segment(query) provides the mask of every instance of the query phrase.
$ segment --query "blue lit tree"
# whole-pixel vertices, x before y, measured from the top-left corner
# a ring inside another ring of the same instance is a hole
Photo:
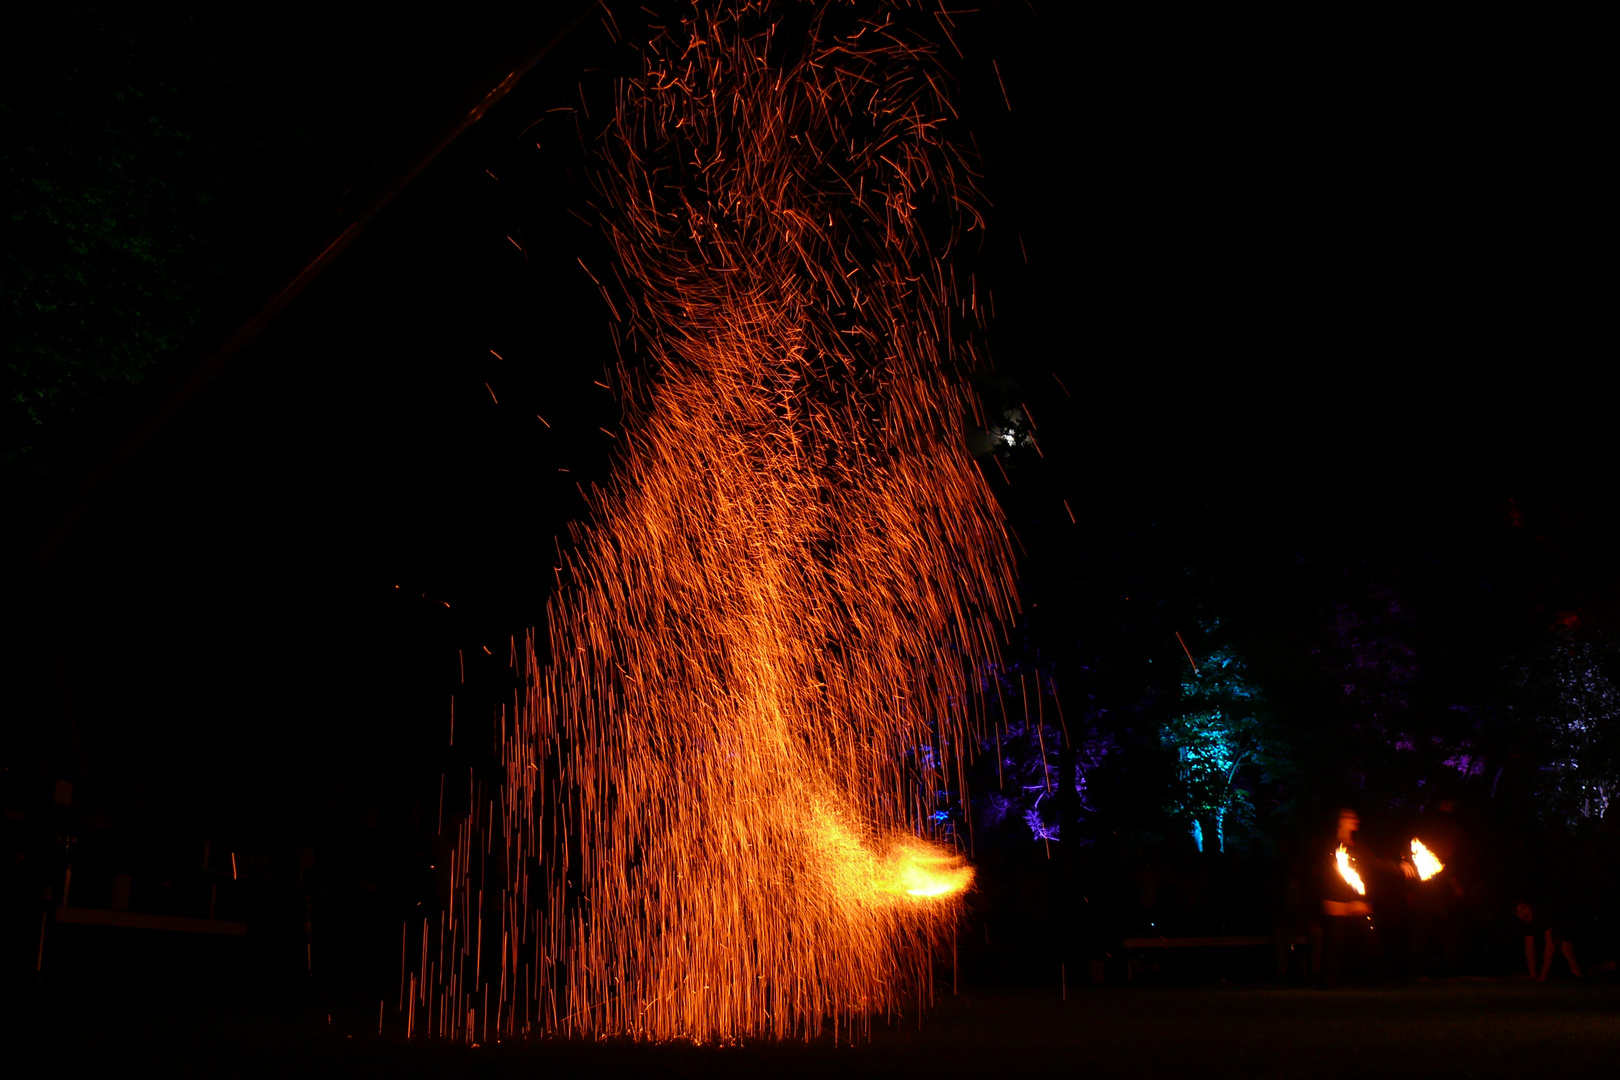
[[[1230,646],[1212,651],[1197,661],[1195,670],[1188,669],[1180,690],[1185,711],[1164,724],[1160,731],[1163,744],[1177,753],[1178,765],[1170,812],[1191,823],[1192,834],[1201,851],[1210,840],[1223,852],[1228,832],[1250,828],[1255,818],[1253,787],[1273,766],[1276,754],[1262,712],[1263,696],[1246,676],[1244,666]]]

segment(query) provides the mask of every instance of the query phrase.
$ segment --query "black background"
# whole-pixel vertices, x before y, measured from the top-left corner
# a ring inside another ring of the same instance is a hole
[[[1581,29],[1472,12],[1456,17],[1152,15],[1089,5],[1000,3],[954,19],[961,134],[981,150],[990,230],[968,264],[995,296],[988,342],[999,369],[980,388],[994,409],[1028,406],[1045,455],[1008,460],[1011,487],[996,486],[1026,548],[1023,647],[1057,657],[1061,693],[1109,695],[1111,683],[1085,684],[1089,663],[1123,687],[1181,655],[1171,631],[1218,613],[1249,643],[1280,708],[1330,715],[1333,688],[1301,664],[1301,644],[1346,567],[1374,565],[1415,603],[1426,703],[1489,700],[1506,656],[1565,612],[1600,628],[1615,614],[1615,507],[1609,471],[1602,239],[1610,219],[1595,200],[1603,87]],[[315,847],[322,873],[359,881],[369,871],[343,860],[371,827],[411,834],[435,816],[441,775],[463,776],[509,687],[509,640],[543,621],[559,536],[584,507],[576,486],[608,477],[618,406],[597,381],[613,357],[601,295],[579,265],[606,266],[601,240],[574,215],[590,198],[581,143],[625,53],[589,20],[502,104],[437,162],[105,492],[48,569],[15,577],[7,606],[8,768],[19,791],[71,777],[86,815],[130,834],[280,851]],[[203,114],[220,136],[234,200],[214,219],[242,229],[212,310],[231,311],[377,154],[510,49],[561,17],[501,10],[429,21],[382,11],[253,10],[231,22],[175,17],[183,54],[210,56],[219,91]],[[42,511],[33,489],[18,495],[19,519]],[[451,695],[457,695],[456,747],[448,746]]]

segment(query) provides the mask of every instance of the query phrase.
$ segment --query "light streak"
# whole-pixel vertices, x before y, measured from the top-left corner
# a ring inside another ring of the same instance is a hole
[[[1004,81],[999,70],[999,66],[996,61],[992,58],[992,65],[1008,112],[1012,112],[1012,107],[1010,103],[1010,98],[1007,93]]]
[[[1174,631],[1175,636],[1183,649],[1194,671],[1196,677],[1199,673],[1198,667],[1184,640],[1178,631]]]

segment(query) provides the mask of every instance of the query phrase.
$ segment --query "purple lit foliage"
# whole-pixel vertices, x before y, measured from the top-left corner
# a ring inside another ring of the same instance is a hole
[[[1487,726],[1485,718],[1488,714],[1477,708],[1463,705],[1452,705],[1447,709],[1453,730],[1461,729],[1472,734],[1433,735],[1430,741],[1440,757],[1440,764],[1446,769],[1455,771],[1461,778],[1469,780],[1480,779],[1485,775],[1487,757],[1473,736]]]
[[[1419,808],[1432,800],[1435,781],[1454,779],[1452,770],[1476,776],[1482,769],[1470,737],[1478,725],[1467,709],[1452,708],[1442,713],[1414,708],[1414,699],[1421,670],[1413,640],[1418,629],[1416,618],[1396,588],[1367,567],[1352,567],[1342,573],[1344,591],[1319,616],[1317,645],[1310,650],[1325,675],[1332,680],[1343,708],[1334,729],[1338,767],[1344,780],[1362,790],[1364,798],[1393,807]]]
[[[979,792],[973,797],[982,828],[1002,828],[1017,819],[1033,841],[1061,841],[1059,782],[1066,725],[1057,707],[1055,690],[1048,675],[1004,669],[993,674],[990,694],[1001,693],[1007,719],[994,718],[991,734],[980,744],[984,753],[978,773]],[[1075,799],[1081,817],[1095,812],[1088,796],[1087,777],[1113,749],[1112,739],[1088,725],[1083,731],[1070,727],[1068,733],[1075,741]]]
[[[1377,583],[1352,600],[1332,605],[1320,621],[1325,644],[1312,650],[1326,672],[1337,681],[1344,699],[1352,708],[1357,728],[1403,749],[1412,749],[1412,737],[1404,730],[1409,718],[1410,688],[1419,671],[1415,651],[1409,643],[1413,620],[1393,588]]]

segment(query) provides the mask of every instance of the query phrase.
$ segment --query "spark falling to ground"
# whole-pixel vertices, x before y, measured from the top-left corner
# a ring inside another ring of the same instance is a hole
[[[471,1040],[525,1032],[712,1041],[861,1032],[872,1016],[920,1007],[930,991],[934,958],[950,939],[972,871],[936,823],[936,811],[962,792],[964,755],[982,722],[974,674],[995,659],[999,625],[1013,614],[1012,560],[1001,518],[963,436],[976,407],[962,380],[976,362],[969,336],[982,307],[974,283],[957,281],[950,258],[963,231],[979,227],[965,161],[941,132],[952,112],[929,44],[903,27],[909,10],[882,8],[864,19],[848,4],[704,3],[643,46],[644,71],[620,84],[597,183],[622,290],[607,297],[622,354],[641,360],[616,375],[626,414],[611,484],[591,494],[591,522],[576,527],[544,635],[513,658],[525,685],[501,719],[504,779],[460,826],[449,908],[438,928],[425,922],[410,990],[415,1029]]]

